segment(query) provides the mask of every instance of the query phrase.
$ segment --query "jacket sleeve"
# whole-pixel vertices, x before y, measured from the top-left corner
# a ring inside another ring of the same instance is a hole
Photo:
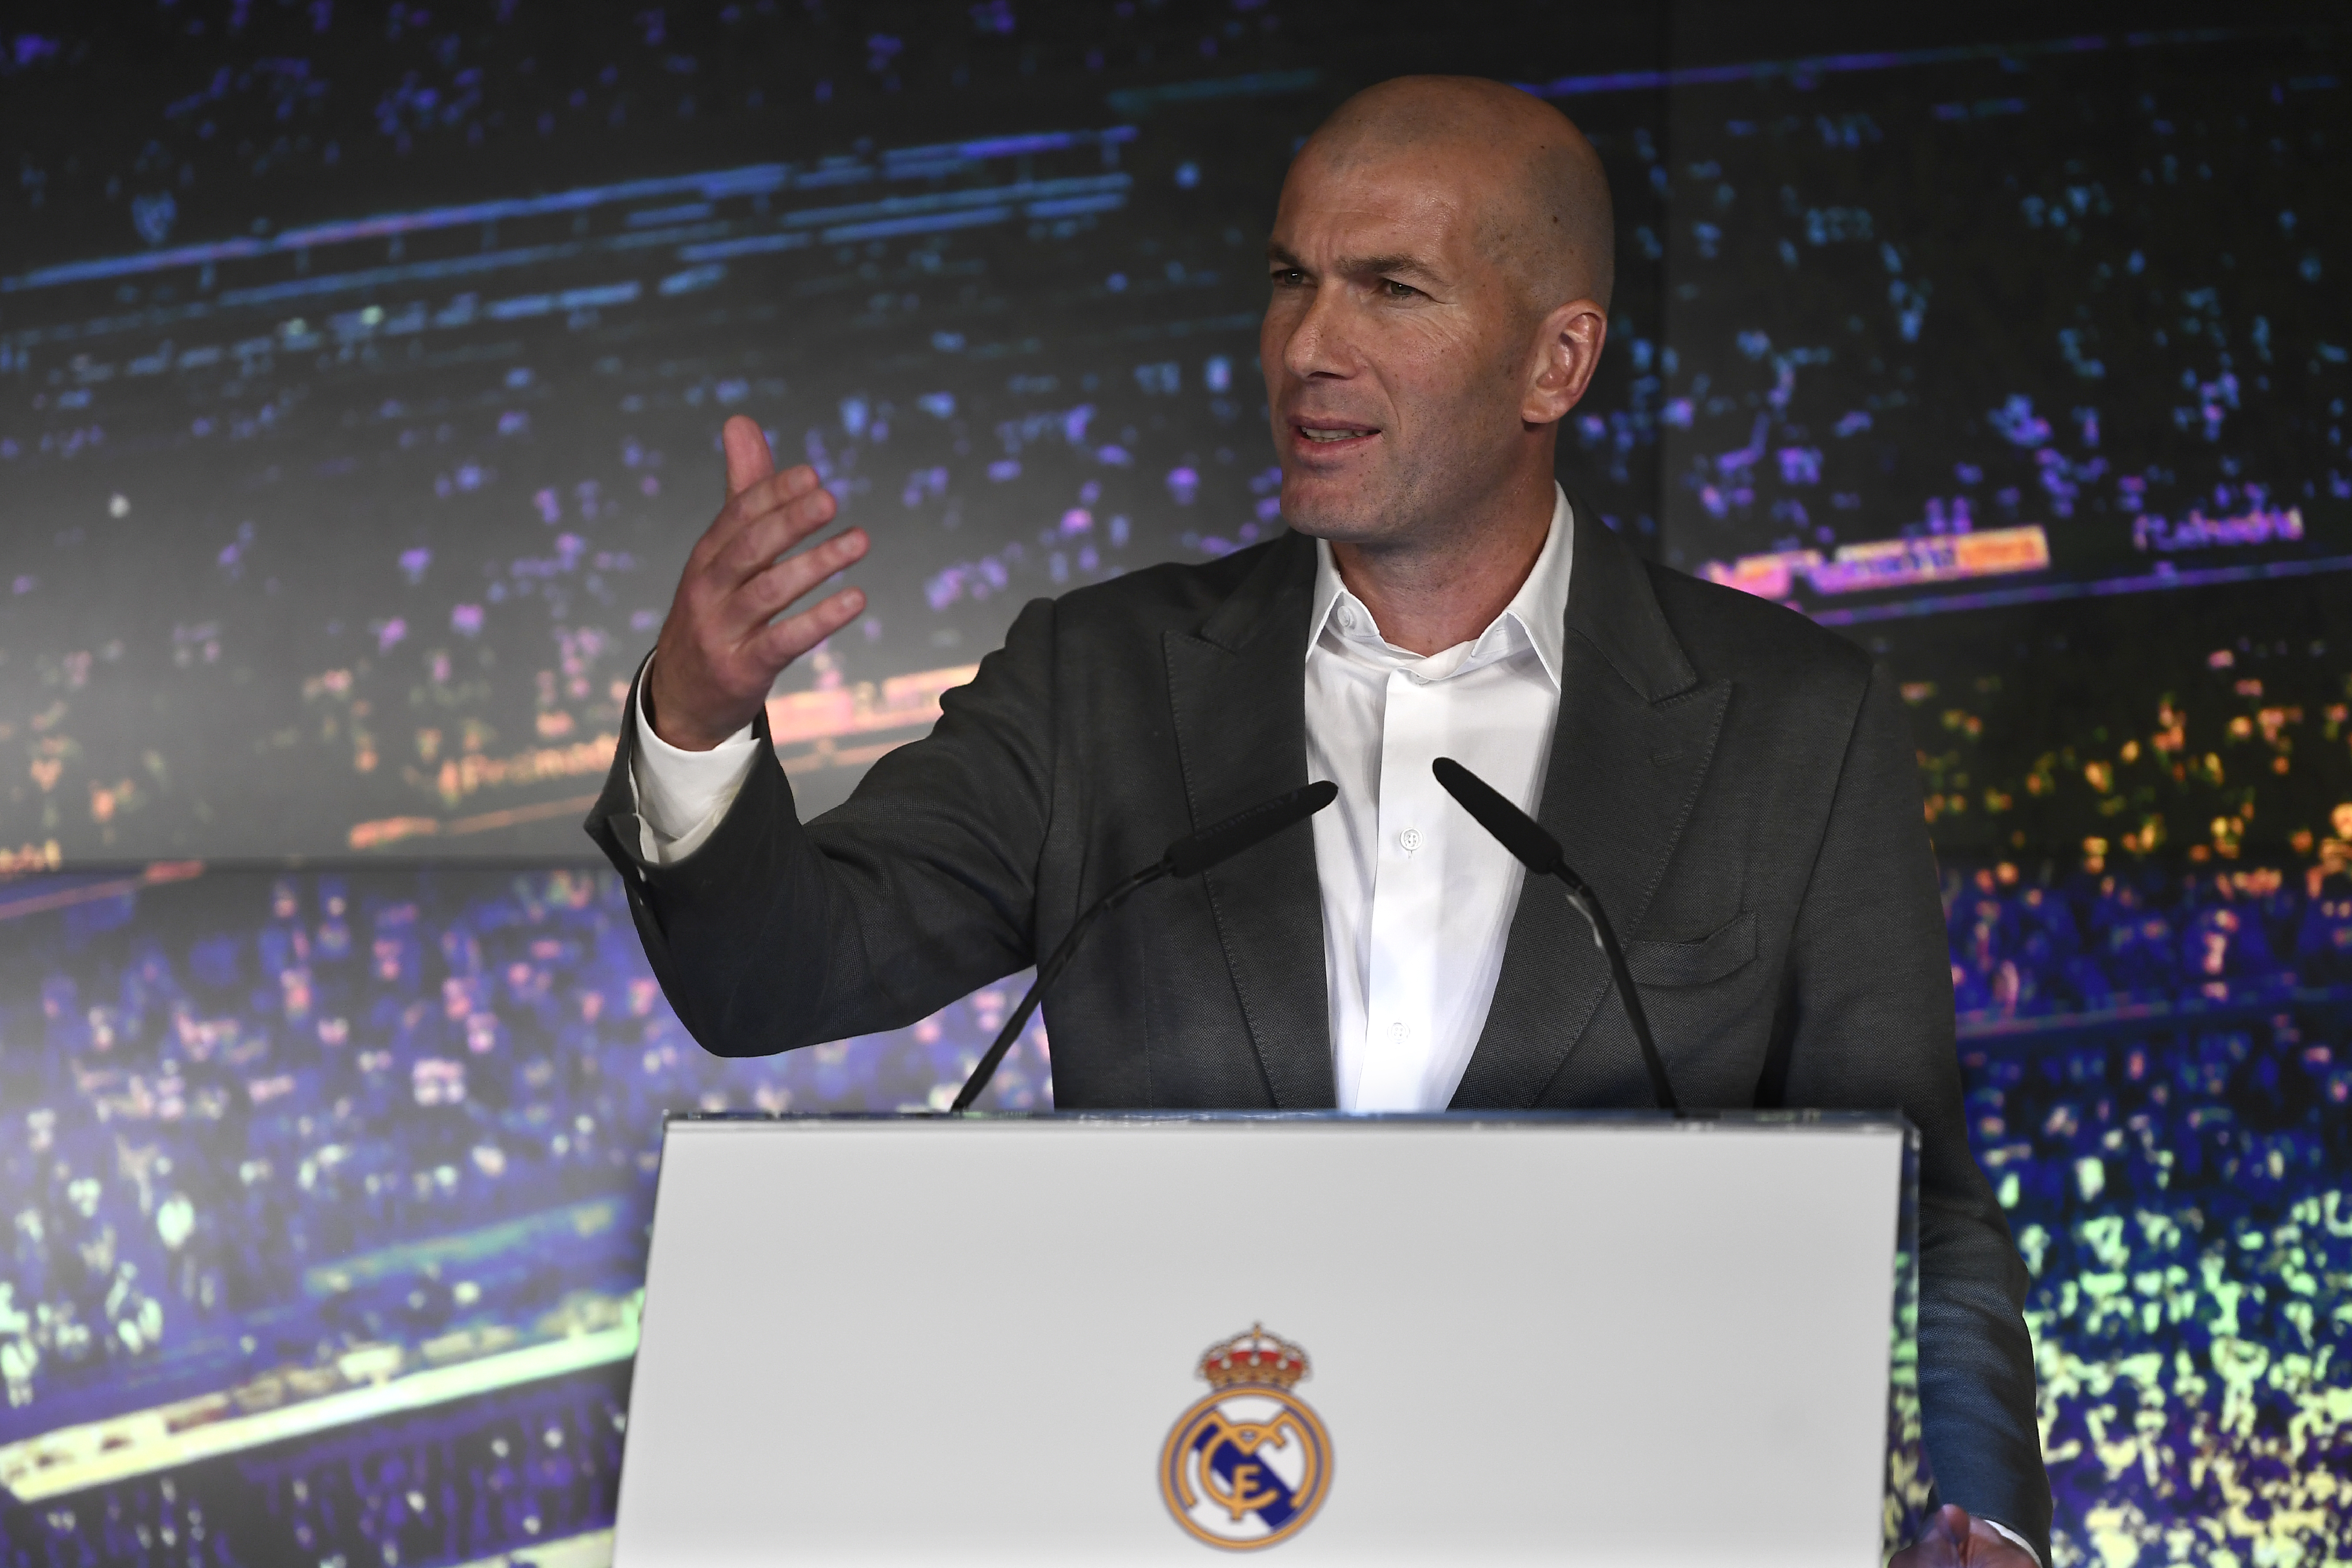
[[[705,1048],[722,1056],[757,1056],[908,1024],[1033,961],[1033,900],[1051,802],[1055,606],[1043,599],[1028,605],[970,684],[945,693],[933,732],[876,761],[847,803],[803,826],[761,715],[755,766],[717,830],[693,853],[666,867],[642,858],[630,775],[635,736],[626,725],[612,772],[585,826],[621,876],[649,962],[679,1018]]]
[[[2039,1439],[2033,1352],[2021,1311],[2029,1281],[2000,1210],[1968,1145],[1957,1058],[1948,948],[1913,750],[1891,675],[1874,667],[1851,733],[1823,840],[1795,924],[1781,1104],[1903,1110],[1920,1133],[1918,1373],[1925,1447],[1941,1500],[1998,1521],[2027,1539],[2048,1563],[2052,1504]]]

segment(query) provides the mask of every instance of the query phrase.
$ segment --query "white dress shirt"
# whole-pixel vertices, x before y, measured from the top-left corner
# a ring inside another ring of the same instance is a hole
[[[1540,799],[1559,702],[1565,612],[1572,562],[1571,509],[1558,488],[1549,534],[1519,592],[1477,638],[1423,658],[1388,643],[1361,602],[1343,585],[1328,544],[1321,541],[1306,676],[1306,731],[1308,776],[1339,784],[1338,802],[1312,819],[1322,908],[1330,1030],[1338,1104],[1342,1110],[1400,1111],[1444,1110],[1459,1084],[1486,1023],[1525,869],[1440,787],[1430,768],[1436,757],[1452,756],[1532,816]]]
[[[1532,815],[1539,799],[1556,714],[1572,540],[1569,502],[1557,490],[1549,535],[1520,592],[1478,638],[1423,658],[1385,642],[1364,605],[1344,587],[1327,543],[1320,542],[1305,681],[1307,773],[1339,784],[1339,801],[1314,819],[1338,1102],[1344,1110],[1441,1110],[1451,1100],[1485,1024],[1524,869],[1444,793],[1430,772],[1436,756],[1453,756]],[[757,743],[749,725],[709,752],[686,752],[661,740],[639,708],[634,778],[643,857],[667,865],[693,853],[716,829],[750,772]]]

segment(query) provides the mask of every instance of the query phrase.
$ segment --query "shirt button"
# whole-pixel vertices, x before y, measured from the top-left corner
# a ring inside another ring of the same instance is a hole
[[[1411,1033],[1410,1027],[1404,1021],[1399,1020],[1391,1023],[1389,1028],[1389,1036],[1393,1042],[1401,1044],[1407,1040]]]
[[[1409,855],[1417,851],[1422,843],[1422,836],[1417,827],[1408,826],[1400,833],[1398,842],[1402,850]]]
[[[1350,631],[1355,630],[1357,624],[1357,616],[1352,607],[1343,605],[1339,608],[1338,618],[1342,629]]]

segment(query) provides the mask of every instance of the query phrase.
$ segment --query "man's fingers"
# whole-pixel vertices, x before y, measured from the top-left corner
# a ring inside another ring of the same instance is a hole
[[[741,415],[727,419],[722,428],[722,443],[727,467],[727,493],[732,498],[774,472],[774,462],[764,434],[756,422]]]
[[[744,645],[746,653],[761,666],[778,671],[855,619],[866,608],[866,595],[860,589],[846,588],[828,597],[809,609],[770,625]]]
[[[729,500],[689,556],[689,572],[723,562],[731,587],[797,539],[830,520],[838,506],[829,491],[822,489],[816,474],[806,465],[801,465],[761,479]],[[794,506],[802,510],[794,515],[798,524],[779,541],[768,542],[764,556],[739,545],[747,531]]]
[[[830,522],[837,513],[837,502],[829,491],[811,486],[797,489],[782,482],[791,476],[782,474],[750,491],[730,508],[741,507],[746,512],[728,533],[717,540],[708,565],[730,589],[761,572],[782,554]]]
[[[704,617],[716,647],[744,647],[773,617],[866,554],[870,542],[863,531],[853,529],[780,560],[765,559],[747,574],[738,577],[731,569],[714,565],[703,587]]]
[[[734,498],[732,504],[750,516],[764,515],[788,504],[806,498],[819,489],[819,480],[814,469],[809,464],[800,464],[760,479]]]
[[[784,609],[828,579],[865,557],[869,541],[862,530],[852,529],[773,564],[752,575],[738,591],[737,597],[747,633]]]

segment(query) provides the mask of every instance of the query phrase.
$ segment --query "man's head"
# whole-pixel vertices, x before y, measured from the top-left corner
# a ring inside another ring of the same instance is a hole
[[[1524,92],[1478,78],[1414,77],[1385,82],[1350,98],[1305,144],[1288,171],[1268,248],[1273,293],[1260,334],[1271,421],[1282,468],[1284,515],[1301,532],[1363,545],[1433,542],[1539,486],[1548,499],[1555,426],[1581,396],[1602,347],[1612,274],[1613,226],[1605,176],[1591,146],[1559,111]]]

